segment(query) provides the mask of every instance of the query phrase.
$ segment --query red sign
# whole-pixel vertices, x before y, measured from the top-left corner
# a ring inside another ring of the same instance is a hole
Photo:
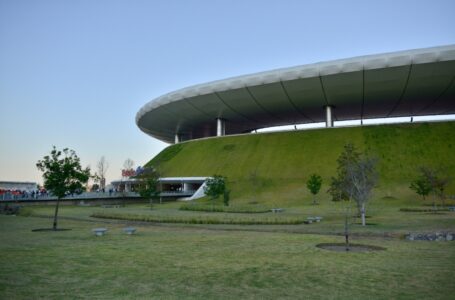
[[[136,175],[136,173],[133,169],[129,169],[127,170],[122,170],[122,177],[131,177]]]

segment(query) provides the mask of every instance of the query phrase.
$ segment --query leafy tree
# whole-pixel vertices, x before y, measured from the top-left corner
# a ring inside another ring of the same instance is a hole
[[[352,195],[352,191],[349,186],[349,183],[347,179],[348,166],[353,163],[359,160],[360,154],[355,148],[353,144],[349,143],[344,146],[343,151],[337,160],[337,177],[331,177],[330,188],[329,186],[328,192],[332,197],[332,201],[349,201],[349,205],[345,208],[345,227],[344,225],[345,235],[346,251],[349,251],[349,219],[351,216],[351,207],[350,202]]]
[[[212,201],[212,205],[213,205],[215,200],[220,196],[224,194],[225,190],[226,190],[225,179],[223,176],[219,175],[214,175],[214,176],[207,179],[205,183],[204,190],[205,195],[209,196],[210,197]]]
[[[340,201],[342,200],[347,201],[351,199],[352,193],[351,186],[347,177],[348,167],[352,164],[356,162],[360,159],[360,154],[352,143],[347,143],[344,147],[343,151],[340,156],[337,160],[338,165],[337,168],[337,176],[331,178],[330,186],[328,192],[332,197],[332,201]]]
[[[86,184],[90,177],[90,169],[88,168],[82,169],[79,158],[73,150],[66,148],[61,151],[54,146],[49,155],[45,155],[43,159],[38,161],[36,165],[39,170],[43,172],[44,185],[45,189],[49,191],[57,197],[53,223],[53,230],[57,230],[57,219],[60,200],[69,194],[78,193],[82,193],[84,184]]]
[[[316,196],[320,190],[322,183],[322,177],[316,174],[312,174],[307,182],[307,187],[312,194],[313,194],[313,204],[316,204]]]
[[[442,206],[446,206],[444,201],[445,197],[444,193],[447,186],[451,179],[444,173],[446,173],[442,168],[436,169],[422,166],[419,169],[422,177],[427,183],[431,187],[431,191],[434,195],[433,200],[433,208],[436,209],[436,205],[435,198],[439,197],[442,203]]]
[[[96,183],[92,185],[90,189],[91,192],[95,192],[99,190],[100,186]]]
[[[150,200],[150,207],[152,208],[153,203],[153,199],[158,197],[160,193],[159,188],[159,174],[155,169],[151,168],[144,168],[139,175],[135,176],[139,181],[138,191],[140,196]]]
[[[422,196],[424,201],[425,201],[425,197],[429,195],[429,194],[432,190],[432,187],[430,183],[425,177],[421,176],[420,177],[416,179],[411,182],[410,189],[414,190],[418,195]]]

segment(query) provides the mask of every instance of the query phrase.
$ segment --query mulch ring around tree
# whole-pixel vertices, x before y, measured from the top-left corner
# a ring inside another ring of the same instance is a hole
[[[33,229],[32,232],[36,232],[53,231],[68,231],[73,229],[58,228],[56,229],[50,228],[39,228],[37,229]]]
[[[364,252],[383,251],[387,249],[382,247],[369,245],[355,244],[351,244],[350,243],[348,251],[346,248],[346,244],[344,243],[320,243],[322,244],[317,244],[316,247],[326,250],[338,252]]]

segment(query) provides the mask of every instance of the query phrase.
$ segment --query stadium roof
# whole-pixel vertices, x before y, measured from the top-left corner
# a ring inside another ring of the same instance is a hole
[[[300,124],[325,121],[324,106],[333,106],[333,118],[337,121],[375,118],[451,114],[455,113],[455,45],[444,46],[357,57],[286,68],[230,78],[187,87],[164,95],[150,101],[140,109],[136,116],[136,123],[142,131],[162,141],[172,143],[176,134],[186,140],[216,135],[217,125],[215,119],[223,119],[225,123],[225,131],[227,135],[248,132],[261,128],[284,125]]]

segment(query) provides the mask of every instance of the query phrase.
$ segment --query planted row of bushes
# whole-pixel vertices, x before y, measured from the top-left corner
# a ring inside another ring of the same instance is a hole
[[[91,215],[91,217],[98,218],[122,220],[147,222],[162,223],[174,223],[197,224],[224,224],[247,225],[283,225],[302,224],[306,219],[302,217],[295,217],[287,216],[263,218],[245,217],[228,218],[224,217],[191,216],[163,216],[149,215],[127,214],[116,213],[96,212]]]
[[[270,208],[260,205],[243,205],[245,206],[237,205],[233,206],[215,205],[203,204],[189,203],[187,204],[183,204],[180,208],[180,210],[191,211],[215,212],[239,213],[263,213],[270,212]]]
[[[449,209],[447,208],[439,208],[433,209],[435,208],[400,208],[400,211],[405,212],[430,212],[445,211],[449,211]]]

